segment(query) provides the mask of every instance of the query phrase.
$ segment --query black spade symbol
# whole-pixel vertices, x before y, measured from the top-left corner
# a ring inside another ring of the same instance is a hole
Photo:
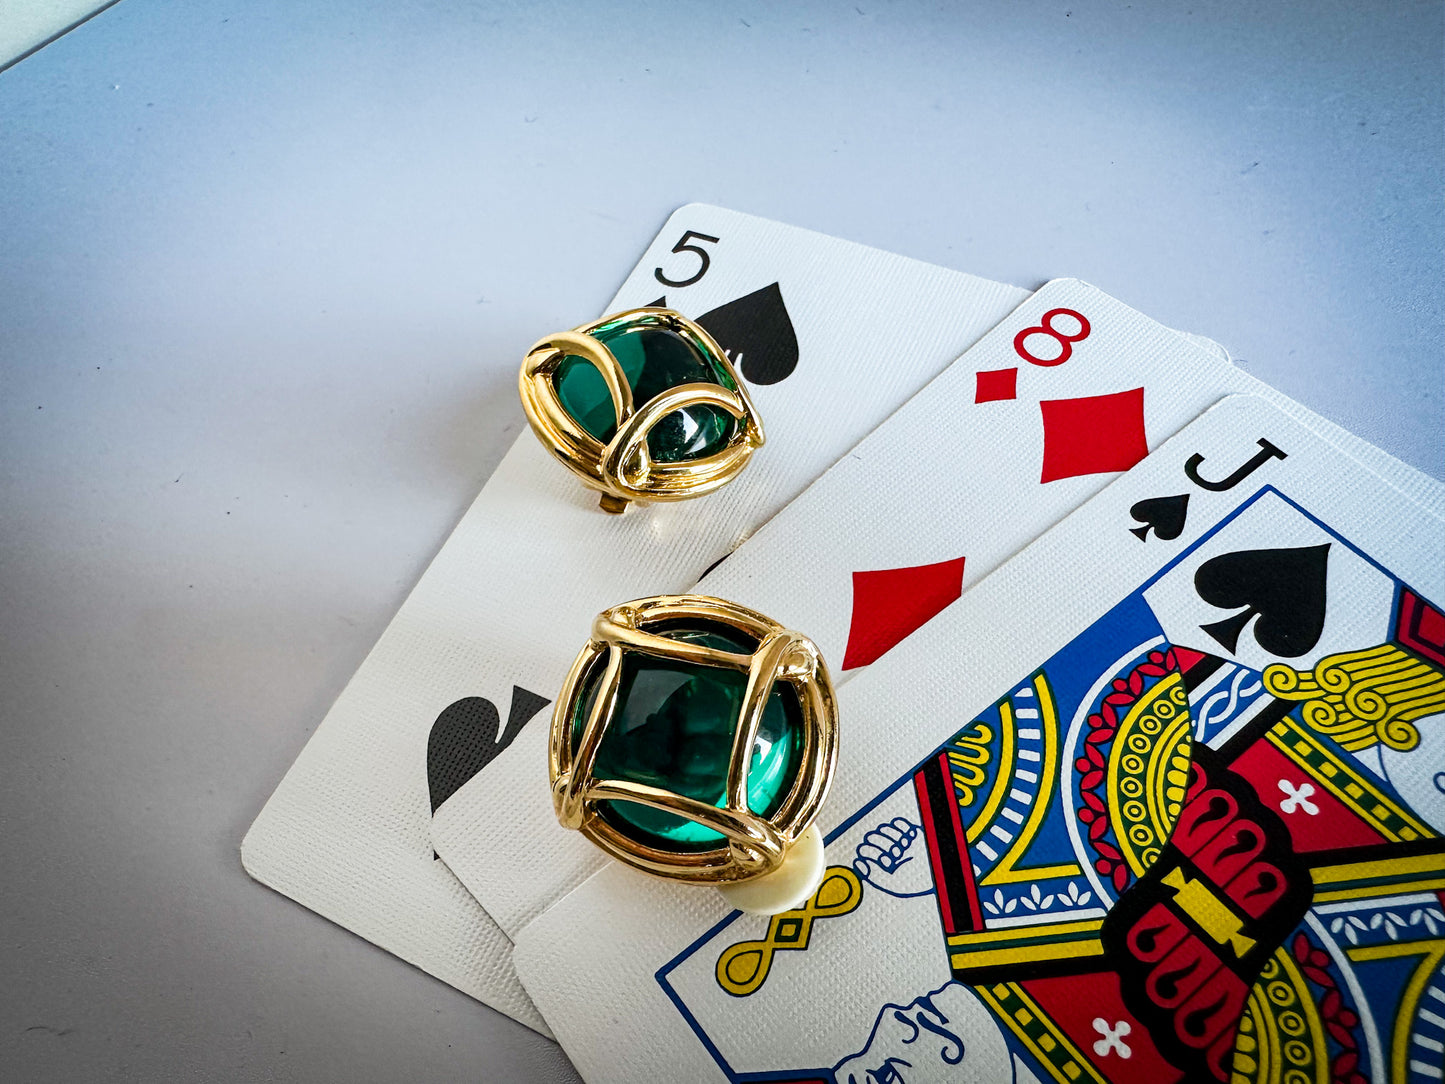
[[[500,715],[492,701],[479,697],[468,697],[455,702],[442,711],[433,725],[429,735],[427,752],[427,775],[432,813],[507,747],[524,724],[551,701],[518,686],[514,686],[506,729],[499,738]]]
[[[1175,539],[1181,534],[1186,522],[1189,497],[1188,493],[1179,495],[1144,499],[1134,504],[1130,509],[1130,516],[1143,525],[1129,530],[1142,541],[1147,541],[1148,532],[1153,529],[1157,538],[1165,541]]]
[[[733,551],[729,551],[709,565],[698,578],[699,582],[705,579],[725,561],[730,556]]]
[[[665,294],[657,299],[649,303],[644,307],[657,308],[667,308]]]
[[[1244,627],[1257,615],[1254,636],[1261,649],[1283,658],[1296,658],[1311,650],[1320,639],[1326,612],[1326,578],[1329,543],[1310,547],[1249,550],[1220,555],[1202,564],[1195,573],[1195,587],[1202,600],[1221,609],[1244,607],[1238,614],[1200,628],[1233,654]]]
[[[749,382],[759,385],[777,384],[791,375],[798,362],[798,343],[793,325],[782,296],[779,284],[776,282],[710,311],[696,321],[717,341],[734,365]]]

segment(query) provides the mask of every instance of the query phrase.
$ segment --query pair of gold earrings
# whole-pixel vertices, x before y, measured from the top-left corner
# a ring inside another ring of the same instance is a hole
[[[832,681],[813,641],[746,607],[703,595],[651,596],[600,613],[556,701],[551,728],[548,771],[558,821],[632,867],[673,880],[716,885],[734,907],[773,914],[799,906],[816,891],[824,873],[823,840],[815,823],[837,764],[838,721]],[[625,311],[544,339],[529,350],[518,377],[521,399],[533,431],[548,451],[599,495],[603,510],[620,515],[632,502],[675,501],[709,494],[737,477],[766,438],[744,384],[724,351],[701,326],[670,309],[651,307]]]

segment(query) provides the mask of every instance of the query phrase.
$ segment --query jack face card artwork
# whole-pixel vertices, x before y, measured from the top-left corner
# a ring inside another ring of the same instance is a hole
[[[1438,1008],[1445,996],[1445,660],[1445,525],[1263,400],[1234,396],[1205,415],[839,693],[845,738],[827,834],[829,871],[806,906],[770,919],[745,916],[666,885],[655,892],[628,870],[606,869],[521,932],[515,957],[524,982],[589,1081],[668,1079],[864,1084],[945,1081],[1151,1082],[1422,1081],[1437,1079],[1445,1025]],[[1245,464],[1262,439],[1276,449],[1217,490],[1200,464]],[[576,995],[605,972],[619,997],[600,1007]],[[1161,534],[1145,500],[1188,497]],[[608,1039],[608,1023],[629,1033],[630,1045]]]
[[[1272,397],[1303,417],[1308,411],[1090,284],[1062,278],[1046,284],[700,581],[693,590],[747,605],[814,639],[839,683],[845,683],[1177,430],[1229,392],[1248,391]],[[558,827],[542,777],[546,746],[540,729],[493,763],[487,775],[462,788],[433,821],[433,843],[453,870],[510,934],[600,866],[601,856],[584,840]],[[1313,415],[1309,421],[1357,456],[1403,479],[1416,473]],[[1177,537],[1185,508],[1165,502],[1147,507],[1155,535]],[[1199,476],[1214,485],[1222,475],[1211,462]]]
[[[703,500],[638,508],[613,517],[526,432],[518,439],[289,771],[244,840],[242,862],[254,877],[533,1027],[543,1026],[510,971],[508,940],[437,857],[430,836],[430,817],[533,719],[544,716],[592,615],[617,601],[665,590],[682,590],[805,487],[807,483],[1022,300],[1023,290],[717,208],[691,204],[675,213],[609,305],[611,312],[663,301],[705,325],[733,359],[764,422],[768,443],[734,482]]]

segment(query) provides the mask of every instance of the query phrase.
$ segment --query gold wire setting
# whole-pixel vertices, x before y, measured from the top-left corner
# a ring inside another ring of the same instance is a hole
[[[743,383],[720,346],[700,325],[667,308],[644,307],[608,316],[541,340],[526,355],[519,376],[519,393],[532,430],[549,452],[588,485],[602,494],[600,505],[608,512],[621,513],[632,501],[676,501],[704,495],[724,486],[744,468],[766,437]],[[625,372],[609,348],[590,334],[602,325],[625,320],[634,328],[656,328],[673,331],[730,376],[734,388],[704,381],[673,386],[638,408]],[[715,406],[731,415],[740,424],[726,447],[712,455],[675,463],[654,463],[646,442],[652,427],[672,411],[701,404]],[[617,431],[606,445],[590,434],[561,406],[553,380],[557,367],[568,354],[584,358],[596,368],[608,389],[617,418]]]
[[[825,800],[837,763],[838,723],[835,693],[827,668],[813,642],[757,612],[721,599],[696,594],[648,597],[611,608],[595,617],[590,639],[573,664],[553,711],[548,762],[554,809],[561,825],[577,830],[610,855],[644,872],[684,882],[722,884],[750,881],[779,869],[790,847],[812,824]],[[747,673],[748,680],[730,754],[725,805],[718,807],[665,790],[630,781],[595,778],[593,767],[602,739],[616,712],[624,651],[696,664],[724,667]],[[802,710],[804,745],[797,777],[776,813],[766,819],[748,809],[747,776],[751,752],[767,701],[777,680],[791,684]],[[724,835],[725,845],[706,851],[676,852],[653,847],[618,830],[598,813],[597,802],[621,799],[681,816]],[[663,624],[674,627],[688,620],[725,624],[759,641],[752,653],[736,653],[673,639],[648,629]],[[571,727],[584,681],[598,664],[604,667],[596,698],[574,751]]]

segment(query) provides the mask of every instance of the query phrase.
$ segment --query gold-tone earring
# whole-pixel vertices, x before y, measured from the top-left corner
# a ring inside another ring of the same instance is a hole
[[[762,426],[741,380],[719,345],[698,325],[670,309],[651,307],[621,312],[541,340],[526,355],[519,376],[519,391],[531,428],[549,452],[601,495],[601,508],[619,514],[633,501],[677,501],[710,493],[735,478],[765,440]]]
[[[650,597],[614,606],[595,617],[589,641],[578,656],[555,703],[548,764],[557,819],[627,865],[668,879],[718,886],[732,906],[759,913],[775,913],[797,907],[815,891],[824,873],[823,840],[815,823],[837,764],[838,724],[834,688],[813,641],[748,608],[700,594]]]

